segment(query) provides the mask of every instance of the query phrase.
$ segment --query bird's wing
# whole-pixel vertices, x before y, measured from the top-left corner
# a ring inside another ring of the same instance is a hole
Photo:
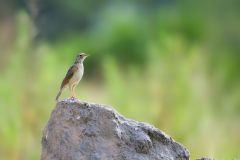
[[[68,85],[69,80],[73,77],[74,73],[78,70],[78,67],[75,65],[74,65],[70,67],[65,77],[62,82],[61,87],[62,89],[67,83]]]

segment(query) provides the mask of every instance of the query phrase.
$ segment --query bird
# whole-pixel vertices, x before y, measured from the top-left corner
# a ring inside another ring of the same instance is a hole
[[[83,76],[84,71],[84,67],[83,63],[86,57],[90,56],[84,53],[79,53],[81,54],[77,54],[74,64],[69,68],[61,84],[60,89],[56,97],[56,100],[57,102],[61,94],[64,89],[64,88],[68,86],[71,94],[71,98],[73,99],[76,98],[75,89],[78,84],[82,78]]]

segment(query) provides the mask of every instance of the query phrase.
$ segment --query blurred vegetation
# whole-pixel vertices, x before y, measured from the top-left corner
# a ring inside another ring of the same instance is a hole
[[[85,75],[77,90],[77,94],[80,99],[113,105],[118,112],[127,117],[150,123],[161,129],[186,146],[190,151],[192,159],[198,158],[205,155],[219,159],[233,159],[240,156],[240,76],[239,72],[240,66],[240,4],[238,0],[224,1],[189,1],[185,0],[181,1],[132,0],[112,1],[108,0],[83,2],[82,0],[58,1],[50,0],[14,0],[10,1],[2,0],[0,4],[0,98],[0,159],[39,159],[41,151],[41,133],[55,104],[54,99],[58,91],[62,79],[78,52],[85,52],[91,55],[85,62]],[[62,98],[68,97],[70,93],[66,90]]]

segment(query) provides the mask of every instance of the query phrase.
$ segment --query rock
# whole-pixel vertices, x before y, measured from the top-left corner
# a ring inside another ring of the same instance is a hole
[[[185,147],[173,140],[170,136],[148,124],[138,122],[125,118],[112,109],[111,107],[98,104],[94,104],[77,100],[72,100],[68,99],[58,103],[52,113],[47,125],[43,131],[41,160],[176,160],[189,160],[189,152]]]

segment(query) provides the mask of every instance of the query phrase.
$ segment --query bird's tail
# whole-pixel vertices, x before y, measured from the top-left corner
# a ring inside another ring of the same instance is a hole
[[[56,97],[56,100],[57,102],[62,92],[63,88],[61,88],[58,93]]]

